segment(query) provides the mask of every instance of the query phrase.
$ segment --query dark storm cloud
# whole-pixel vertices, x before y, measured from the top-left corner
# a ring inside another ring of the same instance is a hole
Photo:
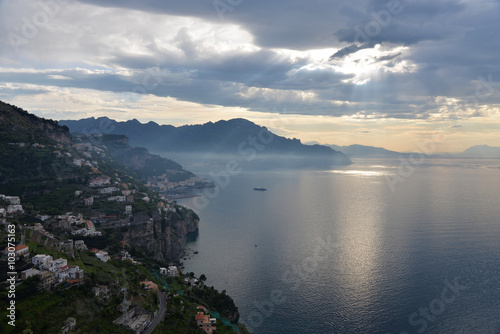
[[[67,29],[60,32],[62,37],[52,41],[51,48],[68,58],[85,52],[84,68],[116,68],[131,72],[66,70],[38,73],[3,70],[0,82],[27,83],[64,87],[87,88],[124,94],[139,93],[173,97],[185,101],[226,106],[236,106],[267,112],[286,109],[289,113],[344,115],[360,113],[397,118],[426,118],[426,109],[435,111],[436,105],[431,101],[439,97],[473,100],[477,90],[482,89],[480,103],[494,102],[500,99],[496,82],[500,81],[499,2],[487,0],[473,2],[445,0],[364,0],[339,2],[315,0],[232,0],[139,1],[125,0],[77,0],[82,3],[95,5],[96,22],[90,20],[87,26],[74,30],[80,34],[74,37]],[[167,40],[161,38],[164,32],[154,30],[154,24],[170,18],[161,14],[201,19],[217,27],[217,35],[237,26],[249,36],[250,49],[228,48],[220,52],[219,45],[207,47],[196,33],[195,23],[172,27],[174,36]],[[136,16],[134,12],[122,20],[114,15],[114,8],[132,9],[149,16],[134,27],[127,20]],[[332,48],[322,61],[297,51]],[[40,41],[34,39],[27,50],[33,53],[31,59],[39,59],[38,43],[47,45],[40,31]],[[107,37],[100,29],[108,18],[118,28]],[[135,42],[141,45],[140,53],[123,46]],[[346,63],[350,57],[368,54],[352,63]],[[491,86],[480,87],[482,77],[487,83],[491,74]],[[223,11],[215,5],[222,2],[227,5]],[[71,27],[70,17],[65,27]]]
[[[343,48],[338,51],[330,57],[330,60],[336,59],[343,58],[349,55],[357,52],[360,50],[368,48],[372,48],[377,44],[373,41],[368,41],[363,44],[359,45],[353,44]]]

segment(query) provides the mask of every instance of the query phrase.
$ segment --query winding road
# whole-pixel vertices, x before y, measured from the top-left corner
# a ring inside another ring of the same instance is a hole
[[[146,329],[143,333],[144,334],[151,334],[155,328],[163,319],[166,313],[167,308],[166,305],[166,297],[164,293],[160,291],[159,290],[160,306],[160,307],[158,315],[151,323]]]

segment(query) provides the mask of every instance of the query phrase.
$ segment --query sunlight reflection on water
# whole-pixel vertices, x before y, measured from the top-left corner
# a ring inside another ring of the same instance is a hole
[[[367,176],[379,176],[390,175],[390,173],[386,172],[379,171],[359,170],[331,170],[330,173],[344,174],[348,175]]]

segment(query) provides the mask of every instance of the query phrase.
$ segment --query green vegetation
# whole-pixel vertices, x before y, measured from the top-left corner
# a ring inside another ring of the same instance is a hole
[[[15,329],[3,322],[0,331],[4,333],[19,333],[29,329],[36,333],[57,333],[65,321],[69,316],[77,319],[77,327],[74,333],[130,333],[129,331],[112,323],[121,315],[119,307],[123,297],[119,290],[123,287],[127,287],[127,298],[135,304],[139,304],[146,310],[153,312],[158,308],[158,298],[155,292],[147,291],[140,282],[146,280],[154,280],[167,295],[168,312],[164,320],[153,333],[200,333],[194,320],[198,305],[202,305],[224,317],[231,317],[238,311],[231,298],[224,291],[220,293],[212,287],[191,287],[184,285],[183,276],[165,279],[151,273],[166,264],[147,259],[141,259],[141,264],[135,264],[130,261],[111,260],[106,263],[99,260],[89,251],[77,251],[74,258],[68,258],[68,265],[77,265],[86,272],[85,285],[68,289],[64,284],[56,287],[55,291],[42,291],[38,290],[39,277],[35,276],[28,279],[16,288],[16,325]],[[29,242],[30,250],[35,253],[42,253],[51,255],[55,258],[68,256]],[[105,285],[109,287],[109,297],[96,297],[91,290],[98,285]],[[236,329],[227,322],[226,326],[219,319],[217,325],[217,333],[234,333]],[[0,293],[0,302],[8,302],[7,293],[4,288]],[[244,327],[240,326],[240,332],[247,333]],[[5,310],[2,310],[0,316],[5,317]]]
[[[174,162],[151,154],[145,149],[129,147],[127,137],[115,136],[71,138],[67,128],[58,126],[56,122],[42,119],[0,101],[0,194],[19,196],[26,214],[16,213],[14,218],[17,225],[16,240],[21,240],[29,246],[31,255],[47,254],[55,258],[66,258],[69,265],[77,265],[86,272],[82,285],[75,287],[66,282],[57,286],[51,291],[39,291],[40,276],[33,276],[16,287],[16,328],[9,326],[2,320],[0,327],[0,333],[58,333],[68,317],[76,318],[77,326],[73,333],[131,333],[127,329],[114,325],[113,321],[121,315],[120,306],[123,296],[120,292],[123,287],[127,287],[127,299],[151,313],[159,307],[157,293],[145,289],[141,282],[145,280],[155,281],[168,296],[168,314],[155,333],[201,333],[194,320],[198,305],[204,305],[211,311],[233,320],[238,318],[237,308],[224,290],[220,293],[212,287],[202,286],[206,278],[202,274],[200,287],[185,286],[183,277],[164,279],[156,274],[160,268],[169,264],[151,259],[159,250],[139,240],[135,245],[125,245],[121,242],[139,229],[153,220],[153,244],[166,234],[174,234],[187,222],[191,223],[190,230],[198,218],[194,212],[174,203],[173,213],[158,210],[160,196],[146,187],[142,180],[148,177],[166,174],[169,180],[176,182],[194,176]],[[105,263],[96,258],[93,252],[76,250],[68,253],[58,248],[59,241],[73,238],[69,232],[73,229],[86,227],[80,218],[87,219],[91,217],[104,221],[95,225],[104,235],[91,237],[76,237],[88,246],[107,251],[112,259]],[[109,187],[113,186],[121,190],[134,190],[134,200],[129,202],[107,201],[111,195],[103,194],[90,186],[89,180],[102,176],[109,178]],[[37,214],[60,215],[69,212],[83,215],[78,218],[52,217],[42,224],[44,229],[56,237],[26,228],[41,222]],[[233,333],[235,326],[226,320],[217,324],[217,333]],[[28,258],[16,261],[16,272],[32,267]],[[106,285],[110,293],[105,296],[96,296],[92,289],[99,285]],[[121,261],[120,252],[127,250],[138,262]],[[3,305],[9,301],[7,290],[0,285],[0,301]],[[6,232],[0,228],[0,245],[7,245]],[[125,214],[125,205],[132,205],[133,217]],[[1,273],[7,273],[7,262],[0,262]],[[7,311],[5,307],[0,312],[1,319],[5,319]],[[83,200],[91,197],[94,201],[91,205]],[[2,201],[1,206],[5,207],[11,203]],[[135,226],[128,227],[128,222],[134,222]],[[115,220],[121,223],[114,227]],[[146,196],[151,201],[143,201]]]

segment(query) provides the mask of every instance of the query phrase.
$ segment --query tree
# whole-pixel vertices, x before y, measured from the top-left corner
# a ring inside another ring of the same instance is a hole
[[[204,282],[208,279],[207,278],[204,274],[201,274],[200,278],[199,276],[200,281]]]

